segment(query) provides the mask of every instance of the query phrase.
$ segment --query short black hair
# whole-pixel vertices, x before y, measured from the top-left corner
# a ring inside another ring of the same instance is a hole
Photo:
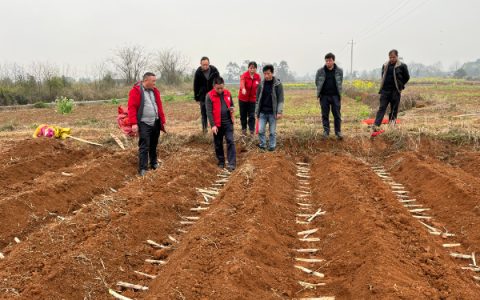
[[[220,76],[216,77],[215,76],[214,82],[213,80],[214,85],[219,85],[224,84],[224,79]]]
[[[335,61],[335,56],[334,54],[330,52],[331,53],[327,53],[325,56],[325,60],[328,59],[333,59],[331,60]]]
[[[156,76],[154,73],[150,72],[146,72],[143,76],[143,80],[145,80],[149,77],[152,76]]]
[[[206,61],[210,62],[209,58],[207,56],[203,56],[201,59],[201,61],[208,60]]]
[[[394,56],[398,56],[398,51],[395,49],[391,49],[393,50],[390,50],[388,54],[389,54],[389,55],[393,53],[394,54],[396,55]]]
[[[250,68],[250,66],[255,66],[253,67],[257,68],[257,63],[255,61],[251,61],[250,63],[249,61],[248,68]]]
[[[268,64],[264,66],[262,71],[265,72],[270,70],[273,74],[274,72],[274,66],[272,64]]]

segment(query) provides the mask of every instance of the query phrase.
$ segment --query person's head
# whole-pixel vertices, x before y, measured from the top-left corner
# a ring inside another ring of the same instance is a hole
[[[263,67],[264,80],[269,81],[273,79],[274,69],[273,65],[269,64],[268,64]]]
[[[221,77],[219,76],[215,78],[213,84],[214,82],[214,88],[217,93],[218,94],[222,94],[224,90],[224,79]]]
[[[332,53],[327,53],[325,56],[325,64],[327,67],[327,68],[331,70],[334,66],[335,62],[335,55]]]
[[[389,51],[389,62],[392,64],[396,64],[398,60],[398,51],[394,49]]]
[[[248,70],[251,75],[255,74],[257,70],[257,66],[256,62],[253,61],[249,63],[248,66]]]
[[[209,58],[205,56],[201,58],[200,65],[201,63],[201,68],[203,71],[207,71],[209,69],[210,63]]]
[[[144,87],[148,89],[152,89],[155,87],[156,83],[156,76],[155,74],[151,72],[148,72],[143,75],[143,81],[142,79],[143,85]]]

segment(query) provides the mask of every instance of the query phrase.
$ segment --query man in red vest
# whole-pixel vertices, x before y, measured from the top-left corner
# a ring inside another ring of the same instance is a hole
[[[208,119],[210,124],[214,139],[215,152],[218,160],[218,165],[221,169],[225,167],[225,159],[223,143],[223,139],[225,138],[227,145],[228,170],[233,171],[236,166],[236,152],[234,140],[234,125],[233,127],[234,119],[233,113],[234,111],[234,103],[230,91],[224,88],[224,81],[222,77],[216,77],[214,80],[214,87],[211,91],[207,93],[205,103]]]
[[[155,170],[159,167],[157,156],[157,147],[161,129],[165,133],[165,117],[159,90],[155,87],[156,77],[153,73],[147,72],[143,77],[143,81],[135,84],[129,93],[128,106],[128,115],[130,124],[132,124],[132,131],[139,134],[139,167],[138,171],[140,176],[144,176],[147,171],[149,159],[151,168]]]

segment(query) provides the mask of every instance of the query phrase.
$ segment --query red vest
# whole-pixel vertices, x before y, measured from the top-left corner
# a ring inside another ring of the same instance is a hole
[[[208,93],[208,94],[212,102],[212,110],[215,126],[220,127],[221,125],[221,101],[220,97],[214,89]],[[231,107],[232,101],[231,93],[228,90],[224,89],[224,99],[227,106],[229,108]],[[234,120],[234,115],[230,112],[230,113],[232,120],[232,124]]]
[[[248,71],[241,75],[240,79],[240,83],[239,100],[242,101],[247,102],[251,102],[255,103],[256,101],[256,94],[257,88],[261,80],[259,73],[255,73],[253,79],[251,77],[249,72]],[[241,89],[245,88],[246,89],[246,93],[244,96]]]

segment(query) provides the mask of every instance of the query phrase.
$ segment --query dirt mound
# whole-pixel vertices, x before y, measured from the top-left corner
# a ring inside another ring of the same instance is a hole
[[[361,298],[388,299],[396,298],[407,299],[436,299],[449,297],[474,299],[479,291],[468,277],[464,279],[457,265],[450,260],[445,252],[423,228],[414,220],[394,197],[391,191],[364,165],[343,155],[335,156],[324,154],[314,159],[312,169],[315,179],[313,183],[314,197],[327,213],[321,224],[322,253],[327,262],[320,270],[326,274],[330,280],[325,290],[341,299]],[[472,290],[462,288],[468,285]]]

